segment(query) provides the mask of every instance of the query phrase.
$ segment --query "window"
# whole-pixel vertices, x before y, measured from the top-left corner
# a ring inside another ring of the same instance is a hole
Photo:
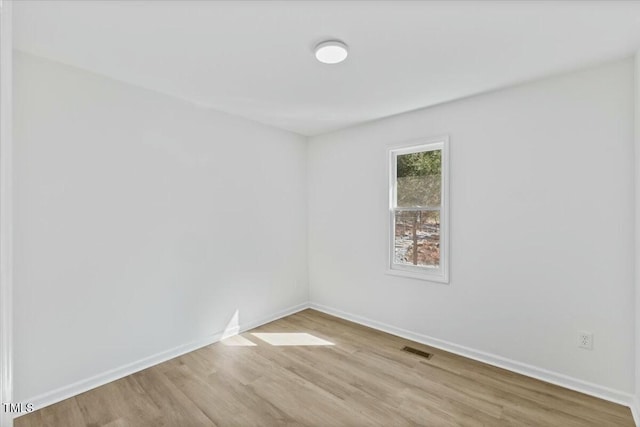
[[[410,146],[389,150],[390,168],[390,248],[389,273],[404,276],[448,283],[448,228],[448,138],[444,137],[433,140],[422,141]]]

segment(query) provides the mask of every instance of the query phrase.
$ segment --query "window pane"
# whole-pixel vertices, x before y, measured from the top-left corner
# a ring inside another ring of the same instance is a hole
[[[395,216],[394,263],[404,265],[413,265],[438,268],[440,263],[440,211],[430,211],[418,210],[416,211],[396,211]]]
[[[441,150],[430,151],[407,154],[397,156],[397,207],[435,207],[440,206],[441,184]]]

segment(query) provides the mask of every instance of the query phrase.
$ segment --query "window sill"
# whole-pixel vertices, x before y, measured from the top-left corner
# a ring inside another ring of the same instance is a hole
[[[444,284],[449,284],[449,278],[441,274],[435,274],[427,272],[417,271],[413,270],[395,269],[387,268],[384,274],[407,278],[416,279],[424,281],[434,282]]]

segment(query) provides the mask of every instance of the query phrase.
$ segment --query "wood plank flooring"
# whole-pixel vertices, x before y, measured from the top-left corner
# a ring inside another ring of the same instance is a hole
[[[16,419],[15,427],[48,426],[180,426],[488,426],[634,426],[629,408],[589,396],[409,341],[312,310],[305,310],[240,335],[195,351]],[[406,345],[434,354],[431,360],[400,350]]]

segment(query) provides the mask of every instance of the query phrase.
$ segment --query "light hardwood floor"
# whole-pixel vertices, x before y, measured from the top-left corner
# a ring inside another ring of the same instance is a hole
[[[208,346],[16,419],[15,427],[44,426],[278,426],[408,426],[412,425],[435,426],[633,426],[632,414],[628,408],[432,348],[311,310],[305,310],[219,343]],[[334,345],[273,345],[257,337],[272,340],[276,339],[291,344],[312,344],[314,339],[326,340]],[[434,354],[430,360],[400,350],[405,344]],[[289,335],[253,335],[279,333]]]

